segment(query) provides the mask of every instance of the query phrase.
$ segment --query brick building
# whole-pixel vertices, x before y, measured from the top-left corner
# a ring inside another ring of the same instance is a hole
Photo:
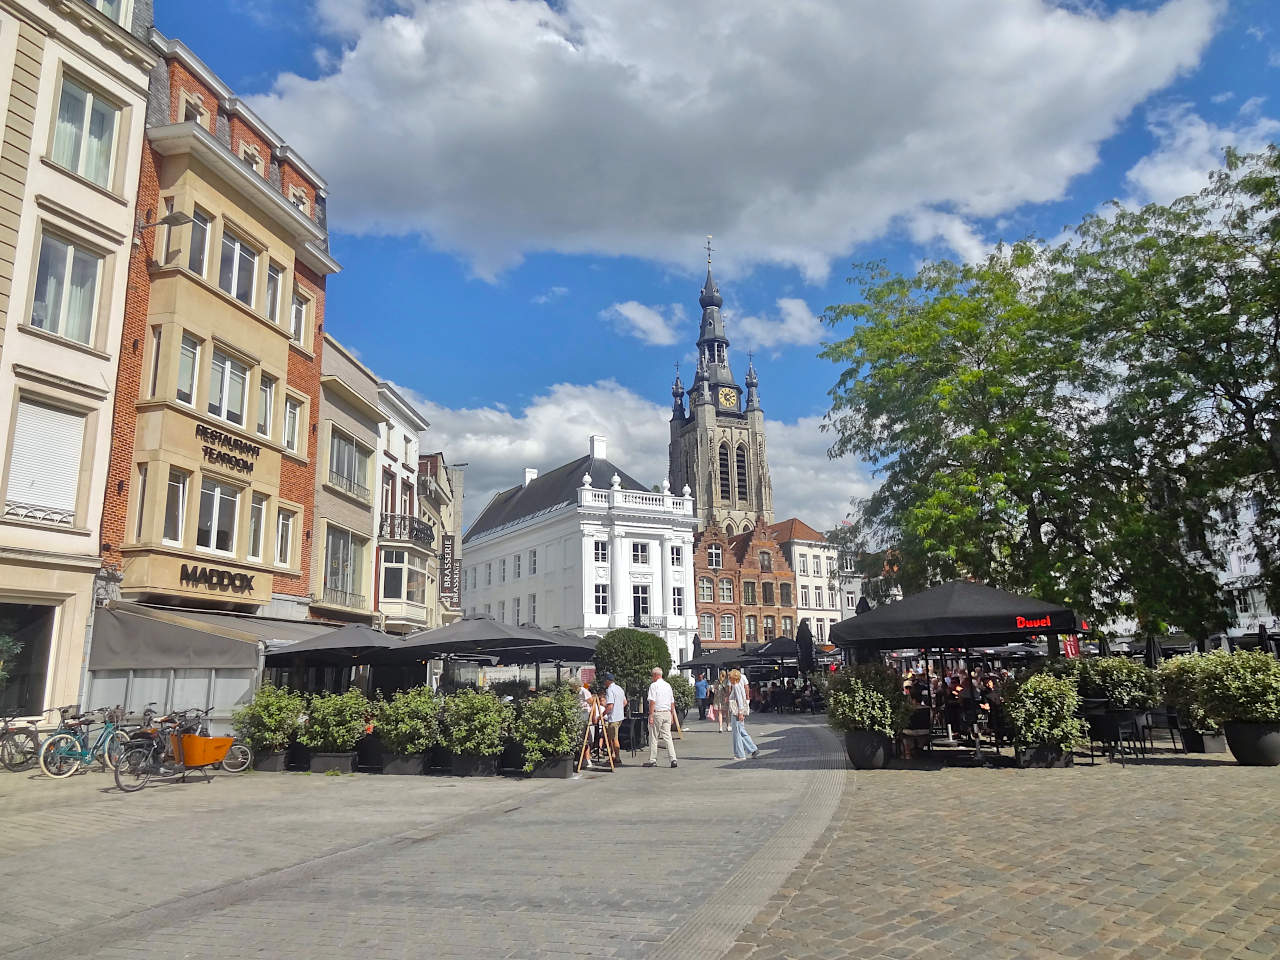
[[[795,636],[795,576],[778,541],[762,519],[753,529],[729,538],[715,521],[698,535],[693,549],[693,566],[699,633],[703,649],[740,647],[745,643],[762,643],[780,636]]]

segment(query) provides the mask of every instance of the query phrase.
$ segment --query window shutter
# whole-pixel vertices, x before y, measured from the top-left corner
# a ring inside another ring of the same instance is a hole
[[[24,400],[18,404],[10,458],[10,469],[6,500],[75,513],[85,425],[84,416],[43,404]]]

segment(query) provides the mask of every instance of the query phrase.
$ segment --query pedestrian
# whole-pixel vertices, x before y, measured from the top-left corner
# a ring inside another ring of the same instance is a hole
[[[700,720],[705,720],[707,713],[709,685],[704,673],[699,673],[695,685],[695,693],[697,700]]]
[[[627,699],[621,687],[616,684],[613,674],[605,673],[603,679],[607,686],[605,692],[606,714],[606,732],[615,766],[622,764],[620,753],[619,730],[625,715]]]
[[[758,756],[758,748],[745,729],[745,721],[750,711],[748,687],[739,670],[735,668],[729,673],[730,689],[730,700],[729,704],[731,729],[733,736],[733,749],[735,758],[744,759],[748,757],[754,758]]]
[[[674,693],[669,683],[663,679],[663,670],[655,666],[651,672],[652,679],[647,696],[649,716],[650,748],[650,758],[642,765],[654,768],[657,764],[659,738],[663,741],[670,757],[670,766],[674,768],[678,766],[676,753],[671,733],[672,727],[675,722],[675,702]]]
[[[729,687],[728,674],[725,670],[721,670],[714,691],[714,702],[719,729],[722,734],[727,728],[727,718],[729,694]]]
[[[583,714],[584,720],[589,723],[593,708],[594,695],[591,689],[590,682],[583,678],[579,692],[580,708]]]

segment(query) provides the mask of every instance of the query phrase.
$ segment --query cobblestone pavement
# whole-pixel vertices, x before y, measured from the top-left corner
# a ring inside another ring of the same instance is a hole
[[[0,921],[0,957],[153,960],[157,958],[537,958],[585,955],[644,958],[719,957],[813,846],[837,806],[846,776],[838,744],[818,721],[802,717],[753,724],[762,755],[755,761],[732,761],[729,739],[698,722],[678,744],[679,768],[640,769],[638,757],[614,774],[593,774],[576,781],[249,774],[191,783],[154,785],[135,795],[123,796],[98,772],[54,783],[38,775],[0,775],[0,883],[8,893]]]
[[[1084,765],[1057,771],[982,769],[851,771],[833,824],[726,955],[726,960],[829,960],[835,958],[1030,960],[1034,958],[1088,958],[1092,960],[1156,960],[1162,958],[1261,960],[1280,956],[1280,771],[1161,751],[1146,763]]]

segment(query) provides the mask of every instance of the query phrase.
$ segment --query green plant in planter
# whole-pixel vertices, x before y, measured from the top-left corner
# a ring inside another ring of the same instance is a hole
[[[844,668],[830,678],[827,689],[828,699],[838,693],[860,696],[859,689],[876,693],[887,703],[892,715],[891,725],[895,734],[905,728],[912,711],[910,701],[901,690],[902,682],[896,671],[883,664],[860,664]],[[869,727],[857,729],[875,729]],[[830,721],[830,705],[828,711]]]
[[[1231,653],[1219,650],[1201,657],[1199,703],[1204,714],[1210,722],[1219,725],[1228,723],[1265,724],[1280,723],[1280,661],[1262,651],[1238,651]]]
[[[679,673],[673,673],[668,679],[673,691],[677,711],[682,713],[692,708],[696,701],[695,691],[692,684],[687,677]]]
[[[299,736],[301,742],[315,751],[323,753],[342,753],[354,750],[356,744],[364,734],[371,709],[370,701],[357,689],[353,688],[341,694],[325,694],[312,697],[307,712],[307,720]]]
[[[829,696],[827,709],[828,721],[831,727],[841,733],[860,731],[876,732],[891,739],[902,728],[897,721],[895,711],[887,698],[882,694],[866,687],[855,680]]]
[[[1138,710],[1150,709],[1155,703],[1159,690],[1154,672],[1144,664],[1124,657],[1103,657],[1080,660],[1078,688],[1080,695],[1088,699],[1104,699],[1117,709]]]
[[[516,700],[524,699],[530,695],[529,685],[526,681],[519,679],[513,679],[489,683],[487,689],[499,698],[511,697]]]
[[[267,683],[260,686],[251,702],[235,710],[232,715],[231,724],[237,736],[246,741],[255,753],[284,751],[299,733],[301,719],[306,710],[306,698],[299,692]]]
[[[392,753],[399,756],[419,755],[441,743],[441,730],[440,717],[442,701],[429,686],[424,685],[407,690],[397,690],[389,700],[379,700],[376,704],[376,729],[383,745]]]
[[[665,677],[670,679],[671,663],[667,642],[655,634],[631,628],[618,628],[605,634],[598,643],[594,658],[598,673],[611,672],[632,703],[642,699],[650,682],[651,672],[655,666],[661,668]]]
[[[1018,743],[1029,746],[1043,746],[1067,752],[1087,743],[1084,722],[1075,715],[1081,700],[1073,680],[1039,673],[1030,677],[1016,688],[1005,701],[1006,710]]]
[[[1180,720],[1199,733],[1217,733],[1216,725],[1205,715],[1201,698],[1204,671],[1210,660],[1202,655],[1193,653],[1174,657],[1162,662],[1157,671],[1157,676],[1165,702],[1174,707]]]
[[[571,688],[562,686],[556,693],[529,698],[520,704],[513,728],[513,735],[523,748],[525,761],[523,769],[531,773],[543,762],[572,756],[581,742],[583,722],[576,692]]]
[[[512,707],[491,693],[465,689],[445,698],[443,713],[444,741],[452,752],[461,756],[495,756],[502,753],[504,736],[511,725],[513,716]]]

